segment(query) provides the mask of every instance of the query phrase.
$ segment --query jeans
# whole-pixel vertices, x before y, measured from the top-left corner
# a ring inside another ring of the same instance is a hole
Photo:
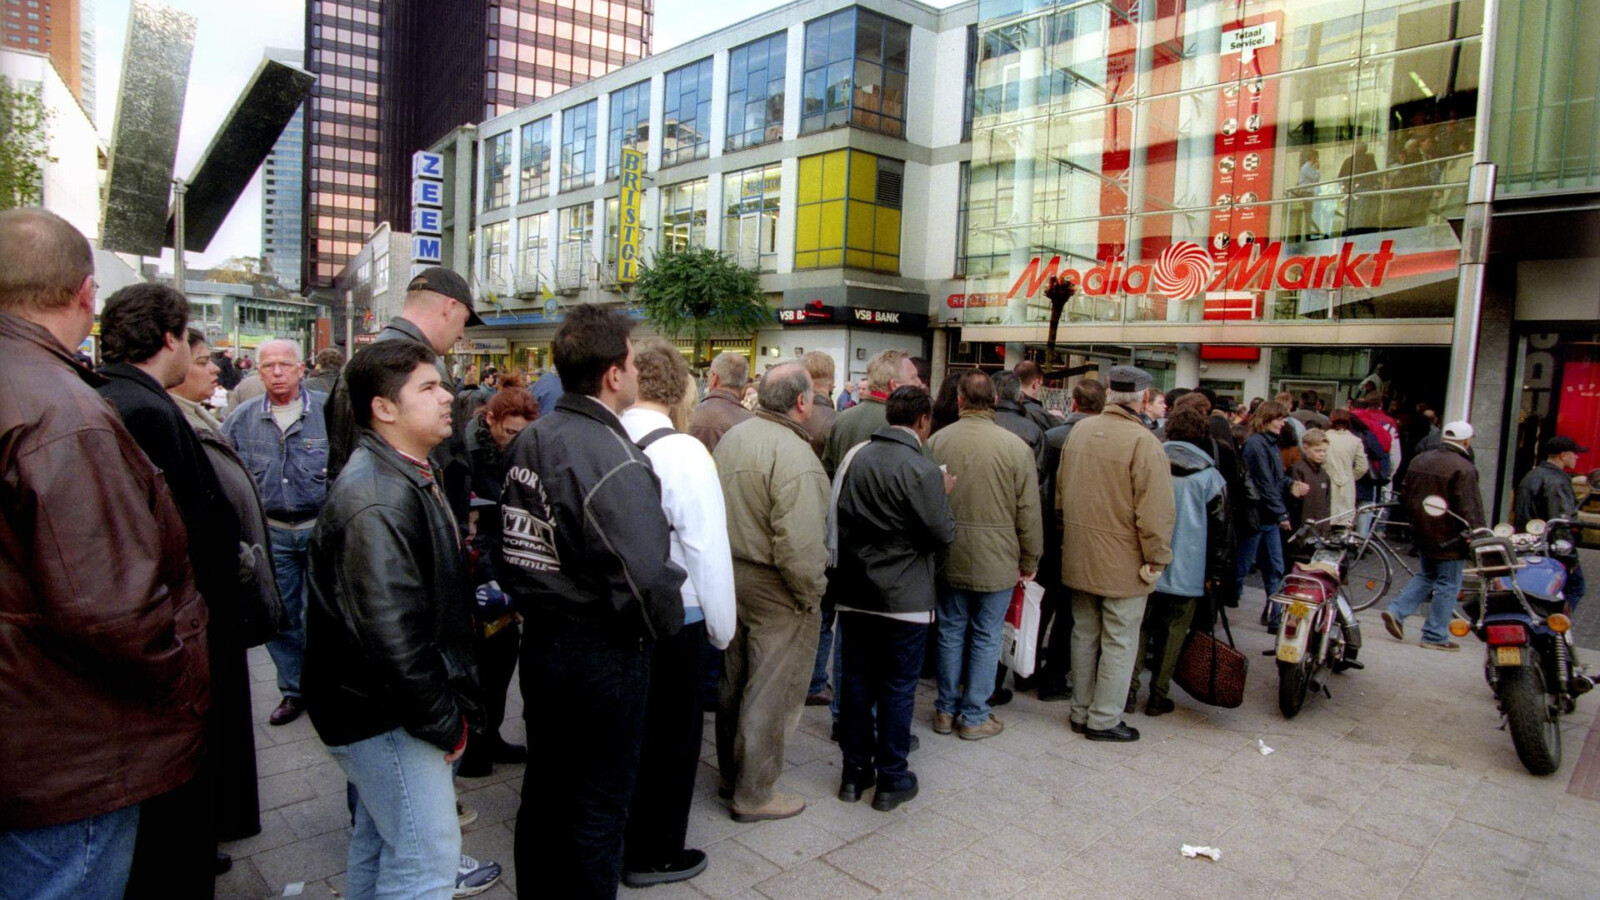
[[[350,840],[345,895],[353,900],[416,898],[420,900],[449,900],[453,896],[462,840],[456,817],[452,767],[442,749],[400,728],[347,745],[327,747],[355,790],[354,829]]]
[[[829,684],[829,667],[830,659],[833,655],[834,633],[836,614],[834,605],[830,599],[825,598],[821,606],[821,623],[816,655],[808,690],[808,696],[820,694]],[[839,687],[837,677],[834,681],[835,688]]]
[[[530,617],[526,624],[520,671],[522,696],[535,699],[524,710],[530,737],[527,771],[534,775],[524,780],[515,833],[514,853],[521,897],[615,898],[620,878],[625,825],[635,788],[645,727],[650,680],[651,649],[638,639],[598,632],[545,617]]]
[[[1450,640],[1448,629],[1462,585],[1466,560],[1435,560],[1423,553],[1419,573],[1409,581],[1403,590],[1389,605],[1387,611],[1402,623],[1409,616],[1417,612],[1422,603],[1430,601],[1430,608],[1422,630],[1424,643],[1444,643]]]
[[[939,659],[935,708],[939,712],[959,716],[967,727],[981,726],[989,717],[988,698],[993,694],[1001,647],[1002,625],[1013,594],[1012,588],[988,593],[940,585],[938,611]]]
[[[1575,611],[1584,596],[1586,586],[1583,571],[1575,557],[1568,567],[1567,579],[1563,589],[1563,595],[1570,607]]]
[[[1273,524],[1240,536],[1237,550],[1236,595],[1242,598],[1245,579],[1252,567],[1259,562],[1265,593],[1268,598],[1280,588],[1285,569],[1282,541],[1279,525]],[[1272,604],[1271,617],[1273,624],[1281,620],[1281,608]]]
[[[874,773],[878,790],[894,791],[908,789],[915,781],[907,766],[916,687],[926,644],[927,624],[904,622],[866,613],[848,612],[840,615],[841,623],[848,622],[852,640],[842,648],[843,668],[840,732],[846,780]]]
[[[58,825],[0,831],[0,900],[122,900],[134,854],[140,808],[137,804],[118,810]]]
[[[287,529],[271,528],[272,555],[276,579],[291,626],[266,645],[277,671],[277,684],[280,694],[286,698],[300,696],[305,643],[305,599],[310,541],[313,529]]]
[[[645,723],[638,773],[624,843],[624,864],[627,871],[641,871],[678,861],[683,854],[703,740],[704,712],[697,689],[701,678],[701,648],[707,641],[705,623],[701,621],[685,625],[678,634],[658,641],[652,651]]]

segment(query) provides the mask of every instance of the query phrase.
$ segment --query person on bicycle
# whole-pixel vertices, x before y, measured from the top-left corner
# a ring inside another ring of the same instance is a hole
[[[1524,532],[1530,519],[1572,519],[1576,516],[1578,505],[1571,478],[1566,472],[1577,467],[1578,457],[1589,452],[1589,448],[1582,447],[1571,437],[1558,435],[1547,440],[1542,448],[1543,461],[1529,472],[1518,485],[1515,496],[1514,518],[1517,529]],[[1585,580],[1575,551],[1567,558],[1556,557],[1567,567],[1568,575],[1563,594],[1569,606],[1575,609],[1585,594]]]

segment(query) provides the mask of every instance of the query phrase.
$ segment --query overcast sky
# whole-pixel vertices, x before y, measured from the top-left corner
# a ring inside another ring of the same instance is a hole
[[[197,17],[196,43],[176,163],[178,174],[189,175],[250,77],[267,47],[303,47],[305,0],[165,0],[169,5]],[[658,52],[784,4],[788,0],[656,0],[655,47]],[[108,140],[113,129],[126,37],[129,0],[95,0],[97,55],[97,125]],[[210,266],[234,255],[255,256],[260,254],[260,174],[252,181],[206,252],[189,256],[190,266]],[[931,6],[947,6],[954,0],[931,0]],[[171,251],[166,251],[163,268],[171,269]]]

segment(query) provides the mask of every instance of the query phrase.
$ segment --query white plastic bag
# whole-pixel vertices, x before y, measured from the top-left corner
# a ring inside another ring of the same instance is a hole
[[[1001,656],[1002,663],[1010,668],[1017,678],[1027,678],[1035,673],[1037,661],[1037,645],[1042,616],[1042,602],[1045,590],[1039,583],[1031,582],[1019,582],[1013,593],[1012,601],[1003,624]]]

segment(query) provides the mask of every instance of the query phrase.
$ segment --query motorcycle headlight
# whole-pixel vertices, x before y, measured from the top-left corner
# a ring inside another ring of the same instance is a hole
[[[1540,536],[1544,534],[1546,530],[1546,521],[1539,519],[1532,519],[1526,524],[1525,529],[1527,533],[1536,536]]]
[[[1515,533],[1514,527],[1509,523],[1499,523],[1492,530],[1493,534],[1499,537],[1512,537]]]
[[[1564,556],[1572,553],[1573,549],[1573,544],[1569,541],[1563,539],[1552,542],[1551,547],[1552,552],[1556,555]]]

